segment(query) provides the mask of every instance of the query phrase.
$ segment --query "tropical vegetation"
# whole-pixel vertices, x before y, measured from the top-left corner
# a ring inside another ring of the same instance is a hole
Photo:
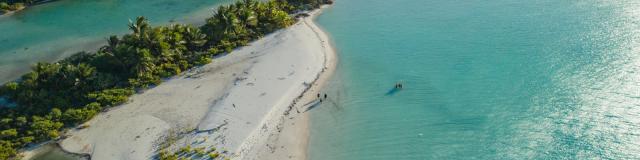
[[[229,152],[225,150],[219,151],[217,151],[215,147],[208,147],[210,148],[204,147],[193,148],[189,145],[186,145],[186,146],[179,148],[177,152],[173,153],[172,153],[165,151],[160,151],[156,157],[157,159],[162,160],[171,160],[194,159],[209,159],[213,160],[215,159],[224,160],[228,160],[230,159],[228,154]]]
[[[27,6],[35,4],[42,2],[48,1],[50,0],[0,0],[0,14],[7,12],[14,11],[22,9]]]
[[[31,71],[15,81],[4,84],[0,89],[0,159],[7,159],[16,155],[18,149],[32,144],[60,138],[62,129],[73,127],[89,120],[101,111],[127,102],[129,96],[161,83],[163,79],[179,74],[194,67],[210,63],[215,55],[231,52],[235,48],[246,45],[250,42],[275,31],[293,24],[294,20],[290,15],[300,11],[319,7],[323,3],[327,3],[327,0],[273,0],[265,2],[259,2],[255,0],[244,0],[231,5],[219,7],[203,26],[197,27],[190,25],[177,24],[153,27],[145,17],[138,17],[128,25],[131,33],[121,36],[112,36],[107,39],[107,44],[94,53],[81,52],[55,63],[39,63],[34,65]],[[5,3],[14,4],[19,1],[0,0]],[[25,0],[21,2],[33,2]]]

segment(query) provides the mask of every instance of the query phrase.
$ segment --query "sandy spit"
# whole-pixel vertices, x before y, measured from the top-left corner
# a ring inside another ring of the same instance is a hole
[[[171,133],[178,133],[183,136],[175,146],[187,145],[223,148],[229,151],[232,159],[306,159],[308,136],[308,113],[306,104],[315,100],[321,88],[333,73],[337,59],[328,37],[313,21],[321,10],[312,12],[310,17],[304,18],[289,28],[276,32],[235,51],[231,54],[215,59],[213,63],[191,70],[141,94],[134,95],[129,102],[103,113],[86,123],[90,127],[83,129],[75,129],[68,132],[67,138],[58,142],[65,151],[90,155],[94,160],[127,159],[152,159],[158,148],[158,144]]]
[[[323,89],[335,72],[338,60],[335,49],[331,46],[331,42],[328,35],[313,21],[321,14],[323,9],[330,6],[326,5],[319,9],[309,13],[311,16],[303,19],[302,22],[311,29],[319,40],[322,47],[322,51],[324,55],[324,67],[322,72],[318,74],[317,78],[304,94],[300,95],[296,101],[290,105],[300,112],[291,112],[291,114],[284,116],[283,121],[279,124],[277,132],[273,132],[266,136],[261,137],[260,141],[241,159],[278,159],[282,160],[287,159],[294,159],[301,160],[308,159],[309,131],[309,113],[313,111],[311,107],[319,101],[317,95],[322,95],[319,97],[324,97]]]

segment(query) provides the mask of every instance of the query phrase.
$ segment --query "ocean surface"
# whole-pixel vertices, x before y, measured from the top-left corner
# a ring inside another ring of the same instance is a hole
[[[88,51],[95,50],[106,43],[106,38],[111,35],[121,35],[129,32],[127,25],[130,19],[134,19],[138,16],[146,16],[150,21],[152,25],[159,25],[173,23],[203,23],[205,18],[213,14],[211,9],[220,4],[232,2],[234,0],[62,0],[27,8],[12,15],[0,15],[0,84],[15,79],[29,70],[30,66],[38,62],[52,62],[68,56],[79,51],[87,50]]]
[[[311,125],[310,160],[382,160],[451,159],[640,159],[640,0],[491,0],[338,0],[317,21],[331,35],[340,59],[337,73],[327,92],[331,100],[312,110]],[[397,81],[404,84],[404,90],[391,91]]]

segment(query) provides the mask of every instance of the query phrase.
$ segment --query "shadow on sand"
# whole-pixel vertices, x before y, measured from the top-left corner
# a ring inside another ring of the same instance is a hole
[[[320,101],[321,103],[320,99],[316,99],[318,100],[315,100],[304,105],[306,109],[302,112],[306,112],[320,105]]]

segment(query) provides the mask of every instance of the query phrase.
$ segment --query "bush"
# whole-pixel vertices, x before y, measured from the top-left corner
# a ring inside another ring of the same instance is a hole
[[[78,123],[86,121],[94,117],[98,112],[98,110],[91,109],[87,108],[80,109],[76,109],[70,108],[72,109],[68,109],[63,113],[62,118],[63,122],[64,122],[70,126],[77,125]]]
[[[179,66],[175,64],[162,64],[161,67],[160,76],[165,78],[168,77],[176,75],[182,72]]]
[[[209,158],[214,159],[219,157],[221,155],[218,153],[210,153],[209,156]]]
[[[29,134],[34,136],[37,140],[41,140],[54,139],[58,137],[59,136],[58,131],[63,125],[63,123],[59,122],[52,121],[48,119],[36,116],[33,116],[33,121],[30,126],[29,133]]]
[[[211,63],[212,59],[208,57],[203,56],[201,57],[196,61],[195,60],[195,65],[204,65],[210,63]]]
[[[5,9],[8,10],[10,6],[9,5],[8,3],[4,2],[0,2],[0,9],[5,10]]]
[[[1,142],[0,140],[0,159],[8,159],[15,156],[17,151],[14,148],[12,144],[8,141],[6,141],[2,140]]]
[[[175,154],[171,154],[164,151],[163,151],[159,153],[159,159],[162,160],[178,160],[178,156]]]
[[[16,129],[8,129],[0,131],[0,138],[11,138],[17,136],[17,134],[18,134]]]
[[[197,155],[198,156],[204,156],[206,152],[205,153],[205,148],[203,147],[198,147],[200,148],[195,148],[194,151]]]
[[[17,10],[25,8],[25,4],[23,3],[15,3],[11,6],[13,10]]]
[[[108,89],[88,94],[88,98],[95,100],[97,103],[102,104],[106,106],[114,106],[122,104],[128,101],[128,97],[134,94],[133,90],[129,88],[118,88],[116,89]]]
[[[179,149],[178,154],[187,154],[191,153],[192,148],[190,147],[192,146],[188,145]]]

